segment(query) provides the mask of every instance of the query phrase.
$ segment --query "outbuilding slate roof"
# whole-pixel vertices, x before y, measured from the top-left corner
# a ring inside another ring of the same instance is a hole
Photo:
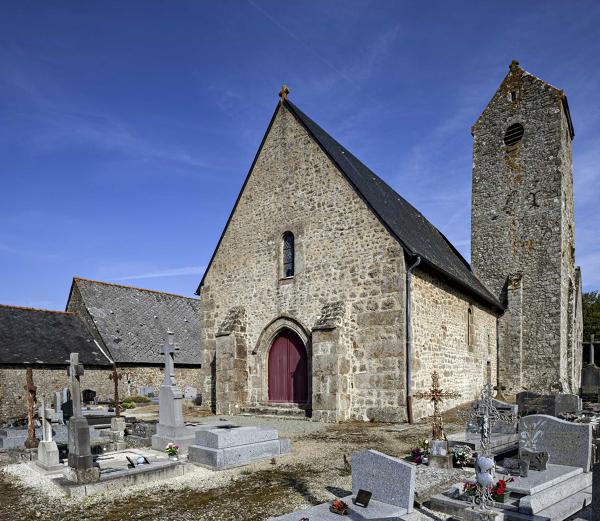
[[[75,309],[71,304],[75,288],[79,293],[84,307],[102,340],[117,364],[164,364],[164,356],[160,354],[162,346],[165,342],[167,330],[173,331],[175,335],[175,343],[179,350],[175,355],[175,365],[200,365],[201,361],[199,342],[199,300],[178,295],[74,277],[66,309]]]
[[[285,105],[313,137],[349,182],[358,194],[362,198],[395,238],[399,241],[407,253],[420,256],[423,262],[429,265],[445,277],[450,279],[496,308],[502,309],[502,305],[476,277],[468,263],[441,232],[416,209],[358,159],[290,101],[286,100]]]
[[[70,353],[75,352],[79,353],[79,361],[86,366],[110,366],[111,362],[97,345],[78,314],[10,306],[0,305],[0,365],[63,366],[68,366]]]

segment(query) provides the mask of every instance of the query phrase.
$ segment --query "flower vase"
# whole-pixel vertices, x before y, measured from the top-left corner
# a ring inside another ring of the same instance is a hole
[[[508,491],[500,495],[495,495],[493,498],[495,502],[500,503],[507,503],[510,497],[510,491]]]
[[[169,460],[174,461],[178,461],[179,459],[178,455],[176,454],[172,455],[169,455]]]

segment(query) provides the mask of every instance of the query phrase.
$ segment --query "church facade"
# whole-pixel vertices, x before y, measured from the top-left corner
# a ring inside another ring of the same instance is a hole
[[[565,96],[513,64],[506,79],[474,127],[473,214],[472,242],[474,270],[428,220],[289,100],[285,86],[277,107],[199,288],[203,394],[205,403],[218,413],[261,412],[309,415],[320,421],[361,420],[410,421],[431,413],[429,402],[412,398],[416,392],[429,390],[432,371],[438,371],[442,388],[459,392],[462,397],[444,402],[446,409],[477,397],[484,383],[500,384],[513,393],[522,389],[549,391],[555,381],[561,381],[563,390],[577,390],[581,363],[580,294],[580,278],[574,262],[573,202],[570,145],[573,134]],[[540,209],[533,212],[528,204],[533,185],[545,186],[549,177],[553,180],[547,194],[533,195]],[[552,141],[551,151],[539,151],[543,140]],[[509,198],[491,198],[492,186]],[[519,84],[516,102],[510,98],[515,83]]]

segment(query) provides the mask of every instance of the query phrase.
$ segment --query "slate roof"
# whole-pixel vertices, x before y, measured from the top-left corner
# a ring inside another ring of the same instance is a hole
[[[428,264],[446,278],[450,279],[494,307],[503,309],[500,303],[473,273],[469,264],[441,232],[416,209],[344,147],[340,144],[290,101],[286,99],[285,104],[312,136],[375,214],[409,254],[421,256],[422,262]]]
[[[164,357],[160,352],[166,338],[166,333],[168,329],[175,333],[175,343],[179,350],[175,355],[175,365],[200,365],[201,361],[199,342],[199,300],[178,295],[74,277],[66,309],[74,309],[70,306],[75,286],[79,291],[86,311],[93,320],[98,333],[117,364],[164,364]]]
[[[97,345],[81,319],[77,314],[11,306],[0,305],[0,365],[17,365],[68,366],[70,353],[75,352],[79,353],[80,363],[89,366],[110,366],[111,362]]]
[[[421,257],[421,266],[428,266],[441,275],[443,279],[496,309],[503,312],[503,306],[473,273],[468,263],[441,232],[416,209],[358,159],[290,101],[286,99],[276,110],[236,202],[236,207],[239,200],[278,111],[283,105],[288,109],[315,140],[358,194],[409,255]],[[213,259],[212,258],[196,292],[198,295]],[[229,221],[235,211],[234,205]],[[222,235],[213,257],[222,239]]]

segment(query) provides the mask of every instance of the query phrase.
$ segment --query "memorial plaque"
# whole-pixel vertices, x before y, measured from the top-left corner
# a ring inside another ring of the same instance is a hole
[[[367,490],[360,489],[358,492],[354,501],[354,504],[361,506],[365,508],[367,507],[370,501],[372,494],[370,491],[365,491]]]

